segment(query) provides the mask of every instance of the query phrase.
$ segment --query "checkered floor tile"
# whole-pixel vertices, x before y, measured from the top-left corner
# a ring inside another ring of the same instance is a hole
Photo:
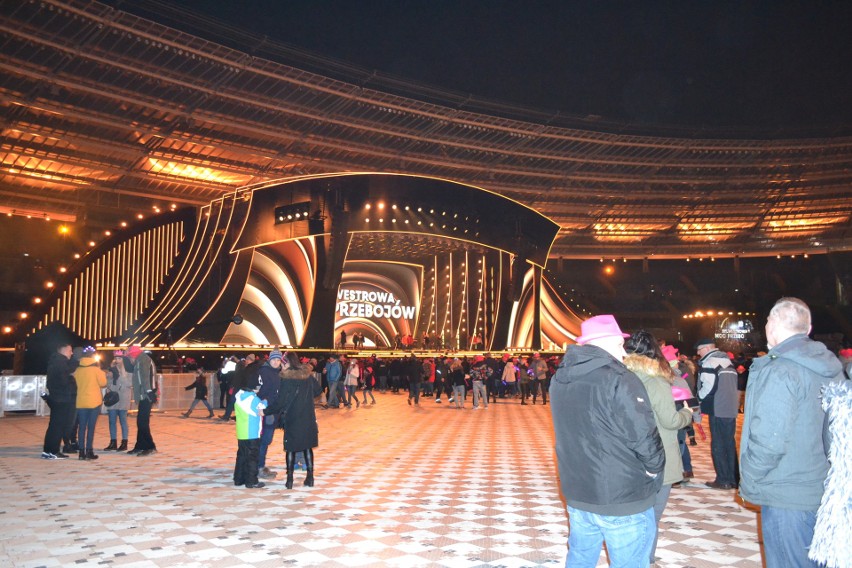
[[[0,515],[0,566],[26,567],[91,565],[195,567],[278,566],[501,567],[563,566],[566,554],[567,518],[558,492],[549,406],[521,406],[518,401],[501,401],[483,410],[457,409],[425,399],[419,407],[408,407],[404,395],[377,394],[378,404],[349,410],[317,410],[321,445],[316,451],[316,486],[304,487],[298,472],[294,490],[285,490],[282,475],[259,491],[233,487],[231,476],[236,447],[233,424],[199,418],[181,419],[178,412],[155,413],[151,422],[159,453],[142,458],[102,451],[98,461],[47,461],[39,458],[47,418],[8,415],[0,421],[0,488],[5,499]],[[674,489],[660,527],[657,565],[667,568],[761,567],[755,513],[736,502],[734,492],[703,488],[703,481],[714,479],[707,440],[692,448],[696,482]],[[270,451],[270,468],[283,470],[280,431]],[[109,443],[106,417],[99,418],[96,448]],[[599,566],[608,564],[603,550]]]

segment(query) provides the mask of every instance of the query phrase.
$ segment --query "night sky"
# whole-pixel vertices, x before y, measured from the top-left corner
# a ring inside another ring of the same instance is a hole
[[[642,124],[778,130],[837,129],[852,126],[852,2],[759,2],[675,1],[608,2],[445,0],[292,0],[168,0],[172,4],[315,53],[384,73],[423,82],[459,93],[578,116],[597,115],[606,120]],[[131,12],[148,0],[127,0],[111,3]]]

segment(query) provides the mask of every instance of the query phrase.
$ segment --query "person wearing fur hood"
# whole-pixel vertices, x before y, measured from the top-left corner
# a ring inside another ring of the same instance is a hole
[[[648,393],[655,420],[663,446],[666,459],[662,486],[657,493],[654,505],[655,520],[658,525],[665,509],[672,485],[683,480],[682,460],[677,438],[678,431],[691,423],[693,416],[692,410],[688,407],[677,409],[672,392],[672,384],[677,377],[665,358],[657,341],[652,334],[642,329],[633,333],[625,342],[624,346],[627,354],[623,361],[625,366],[639,377]],[[656,536],[649,561],[653,565],[657,541]]]
[[[292,490],[297,452],[304,452],[307,473],[303,485],[312,487],[314,483],[314,459],[313,448],[318,447],[318,429],[313,399],[321,394],[321,387],[313,374],[313,367],[308,364],[302,364],[295,352],[287,352],[282,360],[281,381],[278,396],[274,403],[264,411],[265,415],[280,415],[280,426],[285,429],[283,445],[286,457],[287,478],[285,486]]]

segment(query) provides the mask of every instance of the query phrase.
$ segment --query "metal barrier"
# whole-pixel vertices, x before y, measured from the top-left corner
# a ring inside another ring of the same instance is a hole
[[[40,395],[45,390],[46,376],[40,375],[19,376],[15,375],[1,375],[0,380],[0,418],[8,412],[33,412],[38,416],[49,416],[49,408]],[[196,373],[184,373],[180,374],[158,374],[157,378],[160,394],[156,409],[162,411],[187,410],[194,399],[195,389],[185,390],[195,379]],[[208,400],[214,408],[218,407],[219,389],[215,374],[210,372],[207,376],[208,388]],[[135,406],[131,401],[131,410]],[[102,407],[102,413],[107,412]]]

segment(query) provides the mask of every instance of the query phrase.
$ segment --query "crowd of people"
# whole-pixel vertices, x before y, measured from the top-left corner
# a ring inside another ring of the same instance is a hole
[[[694,360],[642,330],[624,334],[612,315],[595,316],[582,323],[582,333],[562,357],[477,355],[472,357],[352,357],[334,354],[312,359],[275,349],[265,357],[228,358],[218,372],[222,421],[236,420],[237,451],[233,477],[234,485],[260,489],[277,474],[265,464],[276,430],[282,427],[287,489],[293,488],[296,468],[305,469],[304,486],[314,485],[314,450],[319,444],[316,410],[376,404],[375,392],[407,395],[407,404],[419,407],[421,399],[463,410],[469,393],[473,410],[483,409],[499,401],[546,405],[550,395],[559,477],[569,516],[570,530],[566,567],[595,566],[604,541],[613,566],[654,566],[658,526],[672,489],[693,477],[689,448],[705,417],[709,423],[715,479],[705,484],[715,490],[738,490],[741,498],[762,508],[761,529],[767,568],[819,565],[807,558],[812,544],[822,565],[837,566],[838,526],[845,527],[842,504],[849,478],[829,470],[849,466],[830,462],[829,456],[849,455],[831,446],[821,394],[834,387],[833,403],[852,400],[841,362],[824,345],[809,339],[811,313],[804,303],[794,298],[782,298],[771,311],[766,326],[768,352],[754,359],[749,369],[737,364],[708,337],[696,342]],[[62,344],[48,363],[46,400],[51,410],[42,456],[46,459],[64,459],[75,450],[81,460],[95,460],[94,433],[105,391],[114,394],[109,403],[110,444],[103,451],[125,451],[142,457],[157,452],[150,429],[150,411],[157,398],[153,360],[136,345],[116,353],[106,373],[101,368],[91,347],[75,350]],[[186,389],[196,391],[187,418],[201,402],[214,417],[203,369]],[[137,442],[128,450],[127,411],[131,400],[137,404]],[[839,521],[817,516],[821,505],[834,511]],[[745,412],[738,453],[736,435],[737,416]],[[745,387],[744,372],[750,373],[744,407],[740,391]]]

